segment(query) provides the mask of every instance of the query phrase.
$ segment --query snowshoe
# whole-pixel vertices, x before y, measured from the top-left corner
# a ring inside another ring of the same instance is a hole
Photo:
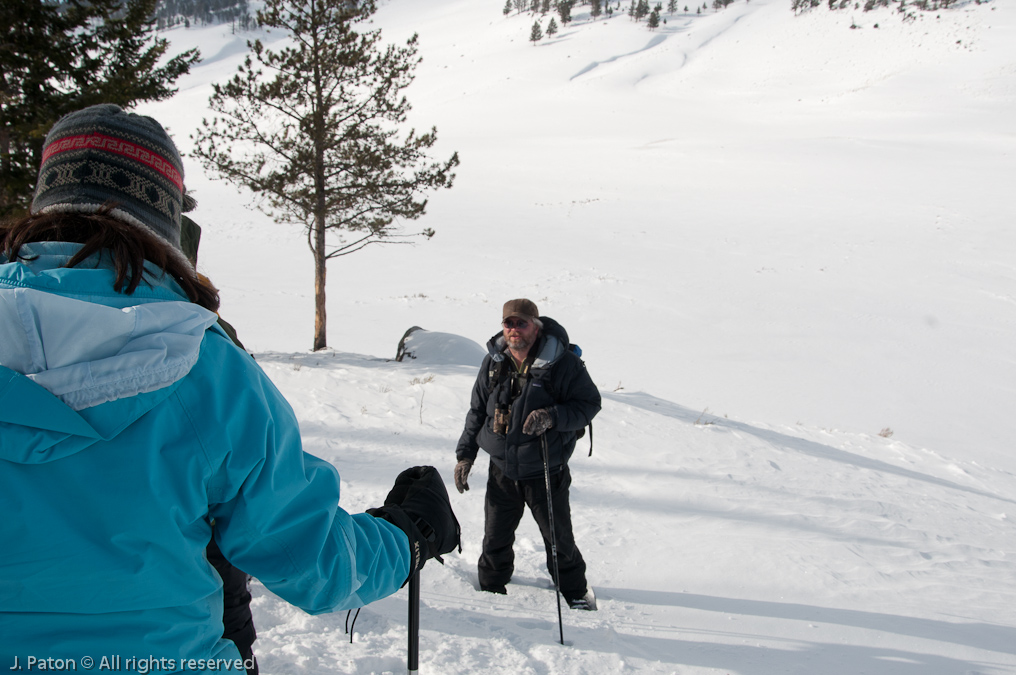
[[[575,598],[565,598],[569,608],[575,610],[596,611],[597,607],[596,598],[592,588],[588,588],[585,595]]]

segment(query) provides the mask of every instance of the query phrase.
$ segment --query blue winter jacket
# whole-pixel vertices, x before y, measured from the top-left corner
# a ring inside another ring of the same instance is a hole
[[[213,531],[224,556],[284,599],[312,614],[364,605],[399,590],[409,571],[408,538],[394,525],[366,514],[350,515],[338,506],[340,481],[334,466],[303,452],[295,413],[253,360],[216,329],[216,315],[188,301],[177,284],[154,270],[132,296],[113,291],[113,274],[97,255],[73,270],[60,267],[80,248],[77,244],[49,243],[23,247],[35,260],[11,262],[0,255],[0,669],[58,658],[82,671],[120,654],[119,671],[162,673],[196,669],[198,659],[222,659],[202,673],[236,672],[237,650],[222,638],[222,583],[203,555]]]

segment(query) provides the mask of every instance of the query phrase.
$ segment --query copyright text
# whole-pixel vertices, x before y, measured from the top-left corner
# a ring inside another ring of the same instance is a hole
[[[125,657],[117,655],[94,658],[90,656],[84,656],[78,659],[28,656],[22,661],[20,656],[15,656],[13,666],[8,667],[10,671],[76,671],[135,672],[141,675],[158,672],[173,673],[183,671],[235,671],[243,675],[247,668],[253,667],[253,662],[248,663],[242,659],[199,659],[144,657]]]

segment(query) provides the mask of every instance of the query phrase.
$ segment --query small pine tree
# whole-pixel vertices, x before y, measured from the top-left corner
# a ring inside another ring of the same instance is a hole
[[[676,0],[669,0],[667,7],[668,13],[672,15],[677,12],[677,4]]]
[[[602,8],[600,0],[591,0],[591,8],[590,12],[593,19],[597,19],[602,13]]]
[[[554,17],[552,16],[550,19],[546,32],[548,37],[552,37],[554,35],[558,32],[558,26]]]
[[[511,0],[506,0],[506,3],[503,9],[503,13],[506,17],[507,16],[509,15],[512,9],[512,4]]]
[[[534,45],[543,38],[543,33],[538,21],[533,24],[531,31],[530,37],[529,39]]]
[[[648,26],[652,31],[659,27],[660,23],[660,15],[658,10],[654,9],[649,16],[648,22]]]

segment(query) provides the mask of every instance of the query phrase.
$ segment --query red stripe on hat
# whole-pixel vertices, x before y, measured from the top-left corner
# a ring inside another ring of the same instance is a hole
[[[137,145],[125,140],[96,133],[91,133],[61,138],[48,145],[44,151],[42,160],[43,164],[52,156],[62,152],[85,149],[97,150],[119,155],[129,158],[142,163],[158,172],[174,184],[179,190],[183,191],[183,180],[181,174],[170,161],[147,148]]]

